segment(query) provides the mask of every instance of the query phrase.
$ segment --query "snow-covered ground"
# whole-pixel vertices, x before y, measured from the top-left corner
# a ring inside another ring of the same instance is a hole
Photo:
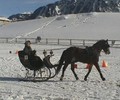
[[[93,67],[92,71],[88,77],[88,81],[84,81],[84,77],[87,72],[86,65],[87,64],[77,63],[79,67],[75,70],[79,77],[79,81],[76,81],[70,68],[70,67],[67,68],[63,82],[59,81],[61,72],[54,78],[49,80],[46,82],[27,82],[19,81],[19,77],[20,78],[25,76],[25,69],[20,62],[16,51],[23,50],[24,44],[14,44],[0,43],[0,100],[120,100],[120,48],[110,48],[111,52],[110,56],[103,53],[101,53],[99,64],[102,65],[102,61],[104,60],[108,63],[108,67],[104,68],[100,67],[104,76],[106,79],[106,81],[102,81],[96,69]],[[68,15],[63,18],[59,18],[53,17],[44,19],[40,19],[22,22],[17,22],[9,24],[0,28],[0,37],[37,37],[37,36],[54,38],[72,38],[83,39],[81,38],[90,39],[115,39],[115,40],[120,38],[120,27],[119,29],[120,24],[119,19],[120,21],[120,14],[116,13],[93,13],[91,14]],[[33,49],[37,50],[37,55],[43,58],[43,50],[45,49],[47,50],[54,49],[53,51],[55,55],[51,58],[51,63],[57,63],[63,51],[68,46],[46,45],[31,44]],[[13,51],[10,55],[9,51]]]

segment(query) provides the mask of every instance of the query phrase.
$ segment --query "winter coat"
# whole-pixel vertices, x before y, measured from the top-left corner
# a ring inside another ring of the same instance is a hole
[[[25,46],[23,50],[26,54],[27,55],[31,55],[32,53],[33,52],[31,47],[29,46]]]

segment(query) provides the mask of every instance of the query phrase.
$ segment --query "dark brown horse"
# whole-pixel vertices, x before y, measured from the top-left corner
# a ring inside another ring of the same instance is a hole
[[[62,67],[62,65],[64,65],[63,67],[62,74],[60,79],[62,82],[64,75],[64,73],[68,65],[71,64],[71,69],[77,81],[79,79],[77,75],[74,70],[74,64],[75,62],[79,62],[86,63],[90,65],[90,67],[87,74],[85,75],[84,80],[86,81],[88,76],[91,71],[93,65],[95,66],[99,73],[102,80],[104,81],[105,79],[102,74],[98,63],[99,59],[100,53],[102,50],[106,53],[104,54],[110,54],[110,50],[109,49],[110,45],[108,44],[108,40],[101,40],[97,42],[92,46],[88,47],[87,47],[84,49],[76,47],[70,47],[63,51],[62,55],[59,62],[59,67],[58,65],[56,73],[57,75]]]

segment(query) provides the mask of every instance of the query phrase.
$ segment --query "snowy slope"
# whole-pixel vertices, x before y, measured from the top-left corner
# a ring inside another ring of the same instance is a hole
[[[58,16],[58,17],[45,18],[33,20],[18,22],[12,23],[8,25],[1,27],[0,28],[0,37],[18,37],[16,36],[25,37],[35,37],[40,36],[43,38],[68,38],[87,39],[93,39],[94,36],[97,39],[105,38],[112,39],[119,39],[120,33],[119,35],[120,30],[119,25],[120,27],[120,13],[83,13],[84,14],[80,14],[74,15],[75,14],[70,15]],[[59,20],[58,19],[59,16]],[[69,38],[68,36],[69,34]]]

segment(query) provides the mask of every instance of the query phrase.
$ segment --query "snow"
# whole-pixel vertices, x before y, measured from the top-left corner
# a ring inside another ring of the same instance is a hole
[[[96,40],[97,39],[110,39],[114,40],[115,39],[119,39],[120,33],[119,35],[120,30],[119,25],[120,27],[120,14],[118,13],[98,13],[94,12],[96,13],[89,13],[77,14],[65,15],[61,17],[63,18],[64,16],[65,20],[56,20],[57,17],[60,18],[60,16],[52,17],[48,18],[44,18],[33,20],[26,21],[16,22],[0,27],[0,37],[15,37],[19,35],[19,36],[24,37],[34,37],[41,36],[42,38],[70,38],[79,39],[77,38],[84,39],[93,39],[94,36]],[[68,36],[69,34],[69,37]]]
[[[12,20],[6,19],[8,18],[2,17],[0,15],[0,21],[6,21],[10,22]]]
[[[80,80],[76,81],[72,72],[69,66],[65,72],[65,76],[62,82],[58,80],[60,79],[61,72],[55,77],[45,82],[27,82],[19,81],[19,78],[25,77],[25,69],[20,62],[16,51],[23,50],[24,44],[14,44],[0,43],[0,99],[3,100],[120,100],[120,76],[119,78],[120,72],[120,48],[110,48],[111,52],[110,56],[103,53],[101,53],[99,64],[103,74],[107,81],[102,81],[99,74],[94,66],[88,78],[88,81],[84,81],[84,77],[87,72],[86,65],[78,62],[78,68],[75,70],[78,75],[79,79]],[[53,17],[49,18],[32,20],[28,21],[20,22],[15,22],[2,27],[0,27],[0,37],[20,37],[18,38],[25,37],[36,37],[39,35],[43,37],[67,38],[71,38],[100,39],[106,38],[111,39],[119,39],[120,36],[119,31],[120,21],[119,23],[120,14],[116,13],[91,13],[89,14],[66,15],[67,19],[59,21],[55,19],[58,17]],[[49,52],[50,49],[53,49],[54,55],[51,59],[51,61],[53,64],[57,63],[64,49],[68,48],[68,46],[46,45],[32,44],[31,47],[37,51],[37,55],[43,58],[43,50],[45,49]],[[104,68],[101,66],[104,59],[108,63],[108,67]],[[9,51],[13,52],[10,55]],[[67,27],[61,27],[65,25]]]
[[[62,14],[61,13],[60,10],[58,6],[57,5],[55,9],[58,15]]]

